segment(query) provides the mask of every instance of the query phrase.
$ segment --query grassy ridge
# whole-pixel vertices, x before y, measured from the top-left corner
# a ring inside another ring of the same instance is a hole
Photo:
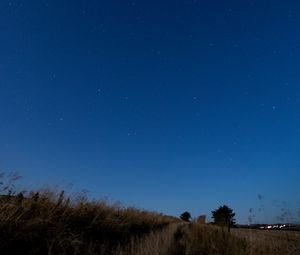
[[[67,255],[71,254],[104,255],[108,254],[117,255],[237,255],[262,255],[266,254],[279,255],[300,255],[300,232],[233,229],[229,234],[225,229],[215,226],[196,223],[185,223],[176,218],[157,213],[140,210],[133,208],[125,208],[118,205],[110,205],[102,201],[94,202],[87,201],[84,197],[80,196],[70,198],[65,196],[63,192],[58,193],[45,191],[38,193],[32,193],[25,197],[21,194],[15,195],[0,195],[0,254],[6,255],[29,254],[33,255],[42,254],[54,255],[59,254]]]
[[[131,208],[126,208],[115,205],[108,205],[104,201],[94,202],[90,202],[80,197],[71,199],[65,196],[63,192],[56,194],[52,192],[43,192],[41,193],[33,193],[25,198],[22,194],[1,196],[0,201],[0,246],[1,254],[106,254],[106,252],[114,250],[129,243],[134,239],[141,238],[150,233],[161,230],[178,219],[160,214]]]
[[[183,255],[262,255],[266,254],[279,255],[300,255],[300,232],[256,230],[246,229],[232,229],[231,234],[224,229],[216,226],[201,224],[195,222],[189,223],[181,221],[177,218],[134,208],[126,208],[116,204],[112,205],[102,201],[88,201],[85,196],[80,195],[69,197],[63,192],[55,192],[47,190],[29,193],[17,193],[12,181],[5,183],[0,181],[0,255],[38,255],[42,254],[55,255],[99,255]]]

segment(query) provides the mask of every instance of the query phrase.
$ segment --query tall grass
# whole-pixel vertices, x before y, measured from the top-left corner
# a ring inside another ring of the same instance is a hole
[[[300,232],[295,231],[261,230],[241,229],[233,228],[230,234],[226,230],[216,226],[193,223],[181,227],[181,236],[180,241],[182,246],[184,247],[181,254],[186,255],[300,255]]]
[[[195,223],[190,224],[185,226],[181,229],[182,235],[181,243],[184,247],[184,254],[187,255],[214,255],[212,254],[219,255],[217,254],[226,255],[239,255],[246,254],[247,242],[244,240],[237,238],[229,233],[225,229],[214,226]]]
[[[49,190],[44,190],[37,192],[18,192],[14,184],[18,177],[14,175],[9,176],[10,180],[2,181],[4,175],[0,174],[0,255],[37,255],[41,254],[52,255],[169,255],[288,255],[300,255],[300,232],[251,230],[245,229],[232,229],[231,233],[217,226],[201,224],[194,222],[190,223],[184,222],[176,218],[153,212],[122,206],[118,204],[110,204],[104,201],[90,201],[83,195],[67,196],[64,191],[57,192]]]
[[[1,254],[98,254],[110,254],[121,247],[126,246],[133,240],[142,239],[148,234],[162,230],[171,223],[176,221],[175,218],[152,212],[141,210],[134,208],[127,208],[116,205],[110,205],[102,201],[88,201],[80,197],[66,197],[63,191],[59,193],[47,191],[31,193],[25,196],[22,193],[16,194],[9,193],[0,197],[0,250]]]
[[[137,239],[133,238],[129,244],[125,246],[121,247],[117,250],[116,255],[173,255],[178,254],[178,246],[174,238],[174,236],[177,231],[179,226],[178,223],[173,223],[166,228],[160,231],[153,232],[141,239]]]
[[[282,255],[300,255],[300,232],[296,231],[268,230],[244,229],[233,229],[233,234],[238,237],[247,240],[247,255],[263,255],[267,254]]]

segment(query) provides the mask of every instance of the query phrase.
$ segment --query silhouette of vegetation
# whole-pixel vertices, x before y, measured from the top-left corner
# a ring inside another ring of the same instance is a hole
[[[170,224],[174,222],[179,222],[178,218],[173,217],[154,212],[151,212],[130,207],[126,208],[116,204],[110,204],[104,201],[89,201],[84,194],[75,195],[71,197],[66,195],[64,191],[57,192],[49,190],[43,190],[36,192],[17,192],[13,184],[14,180],[2,180],[11,177],[2,175],[0,187],[1,188],[0,197],[0,254],[29,254],[33,255],[38,254],[105,254],[109,252],[114,251],[126,245],[132,241],[144,238],[153,232],[157,233],[167,229]]]
[[[180,216],[180,218],[184,221],[189,222],[191,218],[191,214],[187,211],[183,212]]]
[[[222,205],[224,206],[221,206],[217,209],[213,211],[212,212],[212,217],[214,221],[215,224],[223,227],[227,227],[229,233],[230,231],[230,227],[234,225],[235,223],[235,218],[234,220],[235,213],[233,213],[233,210],[226,205]]]
[[[175,218],[152,212],[141,210],[134,208],[124,208],[117,205],[109,205],[102,201],[95,202],[72,199],[65,196],[63,190],[59,195],[52,192],[39,192],[31,193],[27,196],[20,195],[16,196],[2,196],[0,199],[0,240],[2,240],[0,246],[0,251],[11,251],[7,253],[0,254],[49,254],[50,249],[52,254],[84,254],[87,249],[107,251],[129,243],[132,238],[142,238],[152,232],[161,231],[173,222],[177,221]]]
[[[0,254],[19,255],[62,255],[98,255],[193,255],[203,254],[210,255],[262,255],[266,254],[283,255],[300,255],[300,232],[294,231],[267,231],[235,228],[230,233],[222,229],[229,220],[230,224],[234,223],[234,213],[229,207],[223,206],[212,212],[216,223],[223,227],[205,224],[201,221],[195,221],[188,223],[191,217],[190,212],[185,212],[181,215],[181,219],[130,207],[126,208],[116,204],[110,204],[104,201],[89,201],[84,192],[70,197],[63,191],[57,192],[49,190],[43,190],[27,192],[17,190],[14,183],[18,178],[12,175],[6,175],[7,181],[0,173]]]

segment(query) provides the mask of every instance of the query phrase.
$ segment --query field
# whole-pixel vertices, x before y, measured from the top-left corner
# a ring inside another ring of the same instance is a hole
[[[177,218],[133,208],[125,208],[118,205],[110,205],[102,201],[88,201],[82,196],[72,197],[65,197],[64,192],[57,193],[48,191],[36,193],[31,193],[25,198],[21,193],[16,195],[2,195],[0,199],[0,253],[6,255],[28,254],[33,255],[41,254],[56,255],[60,254],[67,255],[71,254],[104,255],[108,254],[121,255],[217,255],[258,255],[262,254],[283,255],[300,255],[300,232],[239,229],[232,229],[230,233],[220,227],[192,222],[184,222]]]
[[[63,191],[57,194],[49,191],[31,193],[26,197],[21,193],[14,195],[2,195],[0,199],[0,254],[99,254],[124,253],[123,250],[133,250],[132,244],[139,243],[144,240],[146,236],[150,237],[155,233],[164,233],[169,231],[171,224],[179,221],[177,218],[134,208],[126,208],[119,205],[111,205],[103,201],[88,201],[83,197],[80,196],[71,198],[65,196]]]
[[[16,192],[13,185],[4,186],[2,181],[2,190],[0,198],[0,255],[37,255],[41,254],[56,255],[107,255],[224,255],[300,255],[300,232],[276,230],[259,230],[232,228],[230,233],[225,229],[212,225],[202,224],[195,222],[185,222],[175,217],[110,203],[103,201],[90,201],[82,194],[67,196],[64,191],[57,192],[49,190],[43,190],[32,192]]]
[[[247,245],[248,254],[254,255],[267,254],[300,254],[300,231],[295,231],[273,230],[267,230],[245,229],[232,229],[232,233],[236,236],[240,238],[247,240],[248,246]]]

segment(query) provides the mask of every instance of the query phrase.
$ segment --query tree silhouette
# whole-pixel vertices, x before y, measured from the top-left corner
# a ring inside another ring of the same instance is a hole
[[[185,221],[189,222],[191,217],[191,214],[188,212],[186,211],[180,215],[180,218]]]
[[[212,218],[214,219],[214,223],[218,225],[223,227],[227,226],[229,233],[230,231],[230,227],[234,225],[235,224],[235,220],[234,218],[235,214],[232,209],[225,205],[224,205],[222,206],[221,206],[217,209],[213,211],[212,212]]]

